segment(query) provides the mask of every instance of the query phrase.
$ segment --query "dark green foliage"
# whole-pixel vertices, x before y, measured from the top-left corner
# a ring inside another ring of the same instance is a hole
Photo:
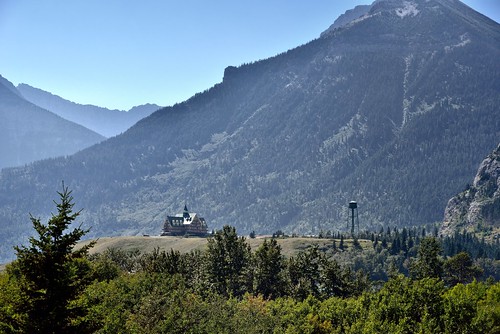
[[[290,294],[294,297],[300,300],[305,299],[309,294],[319,298],[320,292],[320,274],[322,255],[319,251],[318,247],[312,247],[294,257],[290,258],[288,262],[288,266],[287,270],[290,282]]]
[[[375,294],[370,304],[371,310],[371,318],[369,322],[373,332],[396,333],[417,333],[421,332],[430,333],[438,333],[443,331],[443,325],[441,319],[443,313],[442,296],[444,289],[444,285],[439,279],[427,278],[420,280],[414,281],[402,276],[398,276],[388,281],[384,286],[379,293]]]
[[[322,298],[341,297],[348,297],[358,295],[367,289],[369,285],[367,278],[361,271],[355,272],[357,273],[352,272],[350,268],[342,268],[334,259],[323,257],[322,261],[322,265],[320,273],[320,280],[321,296]]]
[[[500,244],[499,239],[492,243],[487,243],[483,240],[480,239],[472,233],[456,231],[453,236],[442,238],[444,254],[448,256],[453,256],[463,251],[468,253],[473,259],[484,258],[490,258],[500,260]]]
[[[410,271],[411,276],[417,279],[428,278],[441,278],[443,274],[443,267],[442,250],[441,245],[438,239],[434,237],[424,237],[420,243],[416,260],[411,264]]]
[[[245,237],[238,237],[235,228],[227,225],[217,232],[208,241],[205,264],[206,268],[207,280],[211,289],[216,293],[227,296],[241,296],[252,289],[252,280],[250,266],[251,256],[250,247],[245,241]]]
[[[273,233],[272,237],[275,238],[284,237],[285,235],[283,231],[281,230],[277,230],[277,231]]]
[[[200,295],[189,289],[178,276],[139,273],[134,275],[124,275],[110,282],[95,283],[86,290],[81,302],[89,306],[89,313],[86,320],[94,324],[95,332],[103,333],[305,333],[494,333],[500,324],[500,284],[489,285],[475,282],[465,286],[460,284],[452,288],[446,288],[441,280],[429,278],[414,280],[400,276],[393,277],[378,291],[366,292],[360,296],[345,298],[335,297],[320,299],[310,296],[301,301],[287,297],[269,300],[249,295],[236,299],[216,294]]]
[[[339,245],[339,249],[343,251],[345,248],[344,242],[344,238],[343,235],[341,235]]]
[[[75,282],[85,283],[65,311],[79,310],[78,316],[71,318],[71,331],[76,332],[116,333],[374,333],[493,333],[500,328],[500,283],[476,282],[452,285],[450,279],[469,281],[475,265],[470,257],[461,253],[444,261],[444,279],[427,277],[413,279],[398,273],[396,268],[385,283],[371,281],[360,271],[355,272],[344,258],[354,257],[354,265],[370,269],[376,263],[388,266],[384,261],[398,262],[397,267],[406,259],[403,251],[391,256],[390,249],[351,249],[331,254],[329,248],[310,247],[294,256],[284,258],[276,239],[265,240],[252,255],[244,238],[238,236],[234,228],[227,226],[215,234],[206,250],[183,254],[173,250],[165,251],[156,250],[141,255],[112,250],[91,257],[88,275],[92,277],[92,282],[74,277]],[[23,300],[30,300],[25,294],[14,269],[19,268],[16,263],[6,273],[0,273],[0,331],[12,333],[25,324],[29,316],[15,307]],[[408,254],[416,253],[414,272],[422,276],[433,275],[432,266],[424,267],[420,262],[426,260],[430,264],[439,259],[440,239],[425,236]],[[381,233],[380,238],[404,238],[405,232],[394,229],[389,234]],[[416,230],[406,230],[407,240],[416,236]]]
[[[150,253],[142,255],[139,259],[139,270],[144,271],[150,273],[166,273],[172,275],[177,273],[181,273],[185,267],[184,266],[181,253],[172,249],[169,252],[163,251],[160,252],[159,248],[156,248]]]
[[[445,281],[449,284],[453,286],[459,283],[465,284],[471,282],[482,274],[482,269],[473,263],[473,261],[469,254],[465,252],[461,252],[448,259],[444,263]]]
[[[117,266],[123,271],[128,272],[132,272],[136,270],[138,259],[141,253],[137,250],[125,251],[119,249],[113,248],[108,248],[102,253],[93,256],[90,258],[97,258],[97,262],[102,261],[106,262],[109,261],[113,263]]]
[[[277,243],[276,239],[273,238],[269,240],[264,240],[263,244],[256,250],[253,257],[254,277],[254,292],[257,294],[262,294],[264,298],[276,298],[284,295],[286,291],[284,273],[285,261],[284,257],[281,253],[281,246]]]
[[[357,250],[361,250],[362,248],[359,242],[357,237],[354,237],[353,240],[353,248]]]
[[[109,254],[109,250],[105,251],[107,252],[101,254],[97,254],[93,256],[88,256],[92,264],[92,272],[91,277],[98,281],[108,281],[112,280],[116,278],[123,272],[122,268],[105,253]]]
[[[382,232],[374,236],[373,247],[373,254],[366,250],[362,254],[351,257],[352,266],[355,270],[362,269],[370,274],[371,280],[387,280],[389,276],[399,273],[409,275],[411,268],[415,276],[421,263],[418,261],[422,232],[416,228],[403,229],[402,233],[395,228],[386,233]],[[455,276],[449,270],[454,270],[452,265],[453,257],[462,252],[464,253],[459,258],[467,254],[472,264],[467,266],[471,271],[471,277],[484,280],[491,276],[498,280],[500,276],[500,265],[498,261],[500,253],[500,243],[497,241],[489,243],[479,239],[471,233],[457,233],[452,236],[440,237],[426,237],[422,239],[431,238],[435,239],[434,245],[443,250],[436,259],[444,265],[450,260],[449,267],[442,267],[445,280],[449,284],[453,284],[454,279],[446,276]],[[362,233],[362,238],[368,237]]]
[[[489,288],[484,284],[475,282],[465,285],[459,284],[448,290],[443,299],[444,314],[442,318],[447,333],[497,333],[500,328],[500,294],[498,294],[498,284]],[[494,299],[489,299],[492,295]]]
[[[368,287],[367,277],[360,271],[354,272],[349,268],[343,267],[338,264],[336,260],[327,256],[319,250],[317,246],[313,246],[293,257],[288,260],[287,270],[289,282],[289,294],[295,298],[301,300],[305,300],[310,295],[317,298],[344,297],[358,295]]]
[[[89,231],[79,227],[67,232],[73,222],[79,216],[80,212],[73,212],[73,198],[70,191],[63,185],[62,192],[58,192],[61,201],[56,204],[58,213],[52,216],[46,225],[42,224],[39,219],[31,216],[31,221],[38,236],[29,238],[29,246],[23,246],[15,247],[17,258],[9,268],[9,272],[19,283],[21,298],[14,306],[23,319],[19,325],[21,330],[27,333],[71,333],[82,328],[74,328],[72,324],[73,320],[85,314],[85,310],[74,305],[73,302],[85,288],[89,281],[90,266],[85,257],[89,248],[93,247],[93,242],[75,251],[75,244]]]

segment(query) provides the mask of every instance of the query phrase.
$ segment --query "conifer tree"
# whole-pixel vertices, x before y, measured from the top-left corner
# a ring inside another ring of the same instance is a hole
[[[442,248],[439,240],[434,237],[426,237],[421,240],[418,251],[417,258],[410,266],[410,273],[412,277],[417,279],[428,278],[442,278],[443,272],[443,260],[441,256]]]
[[[264,240],[264,243],[255,251],[254,258],[254,270],[255,292],[258,294],[262,294],[264,298],[277,298],[284,294],[284,281],[283,277],[284,261],[284,257],[281,253],[281,247],[273,237],[270,241]]]
[[[24,321],[20,321],[21,332],[30,333],[70,333],[76,330],[83,333],[84,328],[74,328],[71,321],[84,314],[84,310],[72,304],[82,291],[88,282],[87,279],[91,269],[85,257],[94,242],[75,251],[75,245],[89,230],[82,229],[81,225],[68,233],[66,231],[79,215],[81,211],[73,212],[73,198],[70,190],[62,184],[62,192],[58,192],[60,199],[60,203],[54,202],[57,207],[58,213],[50,218],[46,226],[39,219],[29,215],[37,236],[29,238],[29,246],[23,246],[15,247],[17,258],[9,268],[9,272],[18,279],[22,296],[21,301],[15,307],[17,312]]]
[[[476,278],[480,276],[483,270],[473,263],[473,260],[467,252],[461,252],[445,261],[444,266],[445,276],[445,280],[448,284],[452,286],[460,283],[464,284],[472,282],[474,278]]]
[[[320,271],[323,258],[318,246],[314,245],[303,252],[298,253],[295,257],[291,257],[288,261],[288,267],[287,265],[291,295],[297,299],[301,300],[305,299],[309,294],[319,298],[320,292],[320,283],[321,275]]]
[[[249,267],[251,258],[250,246],[246,242],[244,237],[238,237],[234,227],[226,225],[221,231],[217,231],[212,238],[208,240],[206,256],[206,267],[208,282],[214,291],[222,295],[229,296],[241,296],[246,292],[251,290],[252,280]]]
[[[345,248],[344,242],[344,238],[342,234],[340,237],[339,249],[343,251]]]

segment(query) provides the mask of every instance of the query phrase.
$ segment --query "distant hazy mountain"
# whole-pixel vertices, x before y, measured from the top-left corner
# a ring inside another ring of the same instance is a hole
[[[69,157],[3,172],[0,177],[0,239],[13,243],[27,232],[26,212],[44,216],[51,210],[52,201],[62,179],[73,189],[77,206],[85,208],[83,219],[92,229],[90,236],[146,233],[159,235],[165,215],[180,211],[185,203],[206,218],[210,228],[219,228],[224,224],[235,225],[240,232],[272,233],[279,229],[289,232],[318,233],[320,229],[337,231],[346,228],[349,200],[358,200],[360,228],[373,228],[415,225],[441,221],[447,201],[472,179],[480,162],[500,141],[500,62],[500,25],[455,0],[387,0],[374,3],[365,15],[327,33],[320,38],[269,59],[225,70],[222,82],[182,103],[158,111],[140,121],[123,134]]]
[[[68,121],[48,111],[25,100],[13,85],[7,80],[0,76],[0,168],[19,166],[38,160],[72,154],[105,139],[100,135],[82,126]]]
[[[109,109],[91,105],[83,105],[72,102],[37,88],[32,87],[26,84],[21,84],[16,87],[22,95],[29,101],[35,104],[53,112],[66,119],[84,126],[107,137],[112,137],[125,131],[138,121],[143,118],[149,115],[162,107],[152,104],[147,104],[135,107],[127,111]]]
[[[476,175],[473,180],[472,184],[468,185],[466,190],[451,199],[446,207],[444,221],[441,229],[441,233],[449,235],[457,231],[464,231],[479,233],[490,239],[495,237],[499,237],[500,227],[500,144],[488,157],[483,160],[479,167]]]

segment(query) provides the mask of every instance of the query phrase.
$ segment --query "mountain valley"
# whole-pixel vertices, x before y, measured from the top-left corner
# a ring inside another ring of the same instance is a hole
[[[455,0],[383,0],[361,10],[360,15],[327,30],[313,41],[265,60],[226,69],[222,82],[181,103],[161,109],[142,119],[125,132],[72,155],[38,162],[22,167],[3,169],[0,174],[0,234],[2,259],[10,258],[12,245],[24,242],[30,234],[29,212],[44,219],[49,216],[52,202],[63,181],[71,189],[85,226],[92,228],[89,237],[125,235],[159,234],[166,215],[178,212],[185,203],[205,217],[210,228],[217,229],[226,224],[236,226],[241,233],[256,231],[261,234],[283,230],[288,233],[317,234],[322,230],[347,230],[348,204],[351,199],[358,201],[360,229],[378,229],[384,226],[418,226],[442,221],[447,202],[472,180],[480,163],[500,142],[500,62],[500,25]]]

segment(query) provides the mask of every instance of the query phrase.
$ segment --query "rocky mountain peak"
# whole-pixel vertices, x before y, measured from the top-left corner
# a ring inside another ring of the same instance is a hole
[[[2,76],[0,74],[0,96],[4,99],[7,97],[5,96],[13,93],[18,97],[22,98],[21,94],[20,93],[13,84]]]
[[[378,15],[382,13],[389,13],[398,16],[399,18],[412,17],[417,16],[420,12],[419,7],[422,5],[421,0],[376,0],[370,5],[359,5],[339,16],[330,27],[321,34],[321,37],[325,37],[331,34],[336,29],[348,26],[354,24],[372,16]]]
[[[372,5],[359,5],[354,8],[346,11],[344,14],[340,15],[328,29],[321,33],[320,37],[324,37],[329,35],[333,30],[343,27],[367,14],[371,10]]]
[[[330,27],[321,34],[322,39],[343,30],[369,24],[364,21],[378,21],[378,26],[375,32],[382,36],[389,36],[390,34],[403,35],[412,39],[424,39],[428,41],[442,42],[443,38],[463,35],[463,31],[472,28],[482,34],[494,35],[498,27],[497,23],[478,13],[458,0],[376,0],[370,5],[357,6],[338,17]],[[359,29],[359,33],[373,37],[374,27],[370,25],[373,30]],[[407,20],[415,21],[411,24],[415,29],[408,30]]]
[[[483,195],[490,196],[495,194],[500,191],[500,144],[493,153],[492,153],[479,165],[478,172],[474,179],[473,186],[487,192]]]
[[[500,144],[488,157],[481,162],[472,185],[468,185],[466,190],[449,200],[445,213],[444,222],[441,230],[443,234],[449,234],[458,229],[463,229],[476,232],[482,232],[488,236],[493,237],[499,233],[500,229]]]

